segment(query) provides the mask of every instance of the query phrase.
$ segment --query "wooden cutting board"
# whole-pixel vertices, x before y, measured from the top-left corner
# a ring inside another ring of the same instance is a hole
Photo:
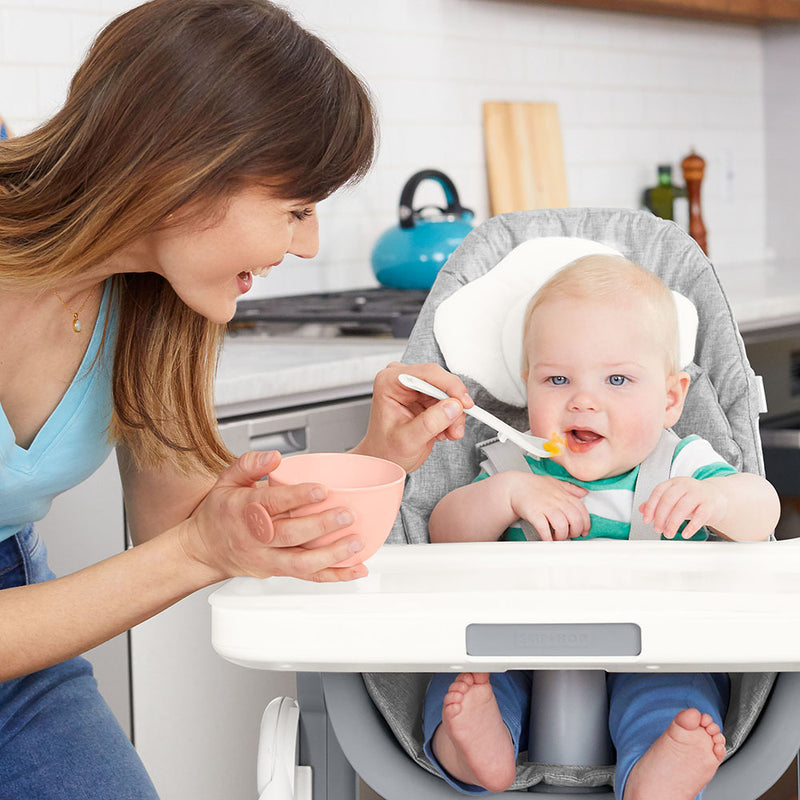
[[[484,134],[491,214],[541,208],[561,208],[569,206],[558,109],[555,103],[511,102],[485,102],[483,106]]]

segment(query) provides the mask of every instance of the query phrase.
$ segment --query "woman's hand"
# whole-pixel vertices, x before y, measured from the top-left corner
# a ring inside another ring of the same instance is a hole
[[[362,442],[351,452],[379,457],[393,461],[409,472],[418,468],[426,459],[436,441],[460,439],[464,433],[464,407],[471,407],[473,403],[464,385],[459,378],[435,364],[410,365],[394,362],[379,372],[374,382],[372,408],[367,432]],[[435,385],[450,395],[449,399],[440,401],[406,387],[398,381],[398,376],[404,372],[414,375]]]
[[[273,452],[247,452],[220,475],[213,487],[181,529],[182,546],[189,557],[203,564],[213,573],[215,581],[237,576],[271,577],[288,576],[317,581],[351,580],[367,575],[367,569],[362,565],[340,568],[333,566],[362,549],[362,544],[354,534],[325,547],[306,549],[303,545],[323,535],[346,527],[354,521],[349,509],[341,507],[297,518],[288,517],[289,511],[323,500],[327,495],[326,486],[311,483],[271,487],[261,479],[280,464],[280,454]]]

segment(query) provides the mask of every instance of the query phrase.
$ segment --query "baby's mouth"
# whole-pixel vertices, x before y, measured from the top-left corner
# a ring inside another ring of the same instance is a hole
[[[584,429],[574,428],[566,431],[566,437],[567,445],[570,451],[579,453],[585,452],[600,441],[605,437],[590,429]]]

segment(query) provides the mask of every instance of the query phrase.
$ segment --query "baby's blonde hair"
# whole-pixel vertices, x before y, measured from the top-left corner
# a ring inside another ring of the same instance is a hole
[[[641,266],[623,257],[605,254],[595,254],[576,259],[559,270],[539,288],[528,303],[523,326],[523,342],[525,342],[535,310],[545,302],[554,299],[574,298],[579,299],[637,300],[649,304],[649,316],[656,334],[663,343],[668,374],[674,374],[679,368],[679,341],[677,311],[674,299],[670,290],[658,276]],[[527,373],[529,367],[527,347],[523,346],[523,374]]]

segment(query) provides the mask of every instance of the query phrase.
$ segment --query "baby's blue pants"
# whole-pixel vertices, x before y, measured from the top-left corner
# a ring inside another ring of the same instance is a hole
[[[0,800],[41,799],[58,800],[158,800],[156,792],[136,752],[98,691],[89,661],[78,657],[23,677],[0,683]],[[30,524],[13,537],[0,542],[0,590],[51,579],[54,575],[47,566],[45,547]]]
[[[638,760],[664,731],[678,712],[686,708],[695,708],[710,715],[721,728],[729,697],[729,677],[724,674],[696,673],[608,673],[607,680],[609,703],[609,730],[617,755],[615,785],[615,796],[621,800],[629,773]],[[502,717],[511,734],[516,754],[527,749],[531,685],[530,673],[525,670],[491,674],[490,679]],[[462,783],[451,778],[438,763],[433,754],[431,740],[436,729],[440,723],[443,701],[456,674],[442,673],[432,677],[426,696],[423,714],[424,752],[449,784],[465,794],[482,794],[487,792],[482,787]]]

